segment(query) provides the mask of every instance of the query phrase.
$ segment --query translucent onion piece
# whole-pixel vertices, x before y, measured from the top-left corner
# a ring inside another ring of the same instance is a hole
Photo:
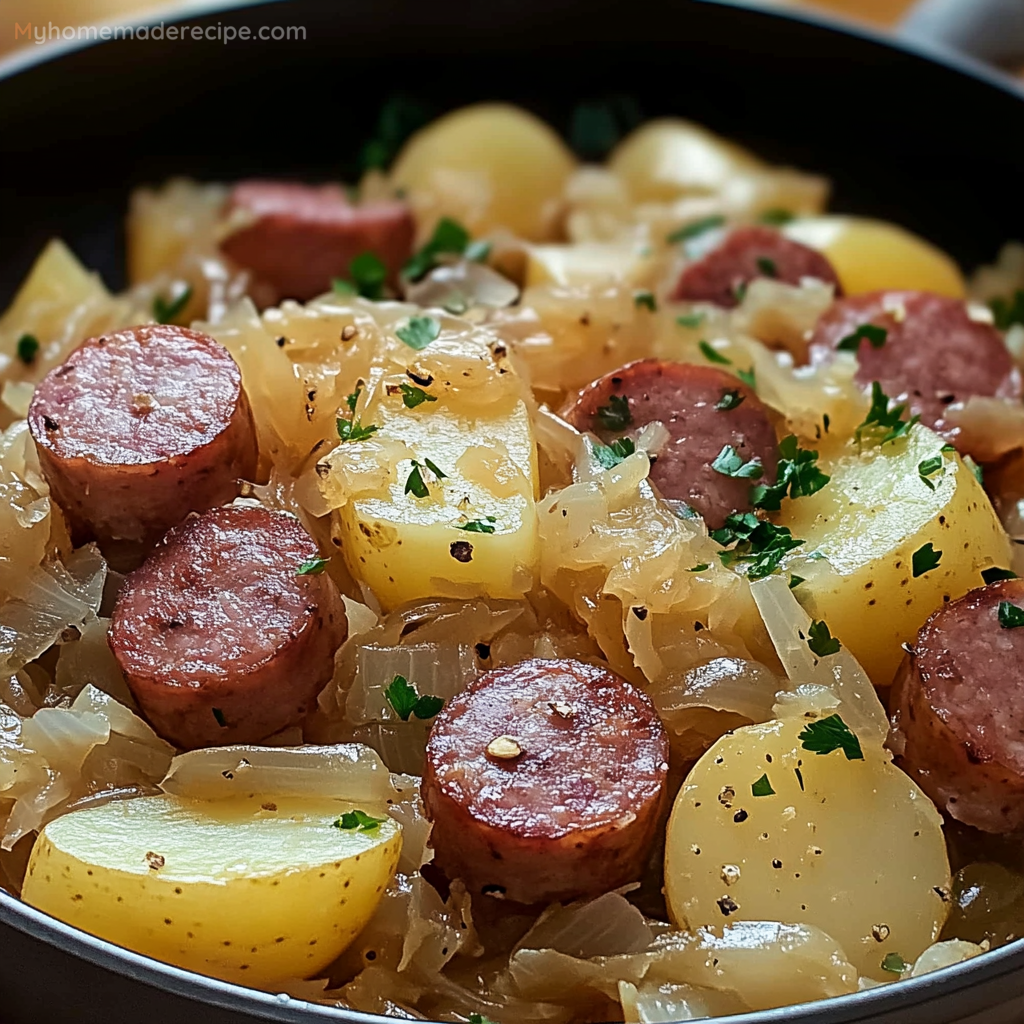
[[[420,779],[416,776],[392,773],[391,781],[397,795],[388,804],[388,814],[402,825],[403,840],[398,869],[410,875],[433,858],[433,852],[429,846],[431,823],[426,817],[420,797]]]
[[[766,278],[757,278],[750,282],[740,306],[733,315],[733,323],[739,331],[750,334],[772,347],[787,350],[799,365],[808,361],[808,340],[819,318],[833,302],[833,285],[807,277],[797,287]]]
[[[135,705],[120,668],[108,644],[107,637],[110,620],[106,618],[95,618],[86,623],[80,630],[81,634],[77,639],[61,645],[56,664],[54,682],[56,690],[68,697],[74,698],[90,685],[108,694],[119,704],[134,709]]]
[[[680,679],[650,688],[649,692],[663,720],[671,723],[688,709],[701,707],[736,713],[753,722],[764,722],[771,718],[776,693],[780,689],[779,682],[774,673],[760,663],[737,658],[714,658],[706,663],[690,669]]]
[[[512,305],[519,299],[519,288],[502,275],[484,264],[467,260],[461,260],[455,263],[436,267],[420,281],[405,285],[406,299],[423,307],[439,307],[460,316],[474,306],[500,308]]]
[[[735,996],[730,993],[699,988],[683,984],[643,982],[638,986],[628,982],[619,982],[619,998],[622,1006],[626,1024],[664,1024],[741,1013],[745,1008],[744,1004]]]
[[[642,913],[617,892],[611,892],[591,900],[562,906],[557,903],[544,911],[536,922],[517,944],[517,949],[549,949],[580,959],[642,952],[652,942],[653,934]]]
[[[5,406],[19,418],[27,417],[30,403],[34,393],[35,387],[31,382],[8,380],[4,382],[0,398]]]
[[[958,403],[948,406],[945,413],[946,420],[955,430],[959,446],[970,451],[981,462],[992,462],[1008,452],[1024,447],[1024,409],[1019,400],[1014,400],[973,395],[964,403]]]
[[[273,748],[242,745],[195,750],[176,756],[160,786],[166,793],[194,799],[217,799],[232,796],[243,790],[268,796],[323,797],[378,806],[398,797],[387,772],[377,753],[360,744],[340,744],[333,746],[307,746],[287,748]]]
[[[751,586],[751,592],[780,659],[794,688],[807,682],[828,688],[839,701],[839,708],[845,722],[858,736],[862,743],[866,740],[882,744],[888,731],[888,721],[885,710],[864,670],[844,646],[837,654],[818,659],[811,651],[806,639],[812,620],[800,605],[789,586],[787,577],[775,574],[754,582]]]
[[[987,951],[987,944],[981,945],[957,939],[953,939],[935,943],[923,952],[916,960],[910,973],[910,977],[915,977],[963,962]]]

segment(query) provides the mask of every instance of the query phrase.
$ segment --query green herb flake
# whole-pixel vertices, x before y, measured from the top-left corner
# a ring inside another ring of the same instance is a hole
[[[752,390],[756,390],[756,380],[754,368],[752,367],[747,370],[736,369],[736,373],[737,377]]]
[[[39,341],[34,335],[26,333],[19,338],[16,349],[18,358],[26,365],[30,365],[35,361],[40,345]]]
[[[998,619],[1000,626],[1004,629],[1018,628],[1024,625],[1024,609],[1021,608],[1008,601],[1001,601],[998,607]]]
[[[480,239],[472,242],[465,248],[463,254],[468,261],[480,263],[486,262],[490,255],[493,247],[493,243],[485,239]]]
[[[991,567],[981,571],[982,579],[986,585],[1005,580],[1018,578],[1016,573],[1011,570],[998,567]]]
[[[212,712],[213,716],[220,727],[225,729],[227,726],[227,722],[223,711],[219,708],[213,707]]]
[[[725,390],[720,399],[715,406],[716,410],[723,411],[730,411],[738,407],[744,400],[745,397],[738,390]]]
[[[721,365],[732,365],[732,360],[721,354],[706,340],[701,340],[698,346],[701,352],[709,362]]]
[[[337,418],[336,423],[337,431],[340,439],[344,442],[352,442],[365,440],[373,435],[379,428],[375,425],[364,426],[358,421],[342,418]]]
[[[173,299],[167,300],[158,295],[154,297],[152,307],[154,319],[161,324],[168,324],[173,322],[182,312],[188,304],[193,294],[193,289],[191,285],[187,285]]]
[[[369,250],[356,256],[349,265],[349,275],[359,295],[370,300],[379,301],[384,297],[384,287],[388,274],[388,269],[381,259],[374,253]]]
[[[768,576],[777,570],[784,556],[804,543],[803,539],[794,538],[789,529],[758,519],[753,513],[734,513],[727,517],[723,527],[710,533],[711,538],[723,546],[735,544],[733,549],[720,552],[719,557],[725,567],[740,564],[745,568],[748,578],[755,580]]]
[[[468,1024],[495,1024],[489,1018],[477,1013],[471,1013],[468,1020]]]
[[[827,623],[821,619],[812,622],[808,630],[807,640],[808,646],[814,655],[820,658],[838,653],[841,648],[841,644],[838,638],[832,637]]]
[[[855,435],[858,446],[866,439],[884,445],[908,434],[913,426],[919,421],[920,417],[916,414],[908,420],[901,419],[906,408],[905,402],[890,408],[888,396],[883,392],[879,382],[875,381],[872,385],[872,399],[869,411],[864,421],[856,428]]]
[[[751,501],[754,507],[777,512],[781,507],[781,499],[787,496],[794,498],[813,495],[823,488],[830,480],[830,476],[820,470],[817,463],[818,451],[801,449],[795,435],[789,435],[779,443],[779,458],[777,470],[777,482],[773,485],[760,484],[751,489]]]
[[[315,575],[321,575],[326,569],[330,560],[326,558],[318,557],[313,557],[303,562],[298,568],[296,574],[300,576]]]
[[[438,398],[429,394],[421,388],[402,383],[399,387],[402,394],[402,401],[406,408],[413,409],[426,402],[436,402]]]
[[[798,736],[803,748],[820,755],[825,755],[837,750],[842,750],[848,760],[863,760],[863,753],[858,739],[837,713],[808,724]]]
[[[429,496],[429,491],[422,477],[421,468],[418,462],[414,461],[404,487],[404,494],[408,494],[412,493],[416,498],[425,498]]]
[[[712,470],[729,477],[740,479],[759,479],[763,474],[763,466],[759,458],[755,457],[745,463],[742,457],[732,446],[727,444],[722,449],[711,465]]]
[[[881,963],[881,968],[887,972],[898,975],[902,975],[911,969],[911,965],[899,953],[892,952],[885,955]]]
[[[791,574],[789,584],[789,589],[794,589],[804,582],[805,582],[805,578],[795,574]]]
[[[778,278],[778,270],[775,261],[767,257],[762,256],[757,258],[756,263],[759,272],[764,276],[770,278]]]
[[[997,297],[989,300],[989,307],[992,311],[995,324],[998,329],[1005,331],[1015,324],[1024,324],[1024,290],[1019,289],[1014,292],[1013,298]]]
[[[358,809],[352,811],[344,813],[333,823],[333,827],[342,830],[353,830],[363,832],[375,832],[387,818],[375,818]]]
[[[687,329],[695,329],[700,327],[703,323],[705,319],[705,314],[701,313],[693,313],[691,314],[680,315],[676,317],[676,324]]]
[[[468,532],[472,532],[486,534],[493,534],[495,531],[495,526],[496,518],[492,516],[487,516],[482,520],[472,520],[457,526],[456,528]]]
[[[700,563],[688,569],[687,571],[692,573],[703,572],[709,568],[709,563]]]
[[[635,452],[635,445],[632,439],[623,437],[614,441],[609,446],[599,445],[594,445],[593,452],[599,463],[606,470],[612,469],[627,457]]]
[[[374,169],[387,169],[408,137],[430,120],[430,113],[421,101],[402,95],[394,95],[382,105],[373,137],[362,146],[360,157],[360,165],[363,171]]]
[[[944,464],[943,455],[939,455],[922,461],[918,464],[918,470],[919,476],[923,483],[931,490],[935,490],[935,483],[929,478],[941,472]]]
[[[413,350],[422,350],[439,337],[441,326],[438,320],[429,316],[411,316],[406,324],[395,331],[396,336]]]
[[[675,244],[692,240],[707,232],[724,226],[725,218],[720,215],[710,215],[676,229],[667,236],[666,241],[670,244]]]
[[[783,208],[772,208],[762,212],[758,219],[760,223],[773,226],[784,226],[796,219],[796,215],[790,210]]]
[[[420,720],[427,720],[436,716],[445,702],[439,697],[418,694],[415,687],[401,675],[395,675],[392,681],[384,691],[384,695],[390,705],[401,720],[408,721],[411,715]]]
[[[773,789],[766,773],[765,772],[757,781],[752,784],[752,795],[755,797],[762,797],[775,795],[775,790]]]
[[[916,578],[938,567],[943,552],[934,550],[933,545],[929,542],[913,553],[912,560],[912,577]]]
[[[602,427],[609,430],[616,431],[626,430],[633,422],[633,418],[629,405],[629,401],[626,396],[610,395],[608,405],[598,407],[596,417]]]
[[[425,467],[431,471],[437,479],[447,479],[447,474],[440,469],[431,459],[425,457],[424,461]]]
[[[337,277],[332,279],[332,290],[335,294],[347,297],[358,295],[357,287],[350,281],[346,279]]]
[[[887,339],[887,329],[870,323],[866,323],[857,327],[855,331],[841,339],[837,346],[838,351],[858,352],[862,340],[867,340],[873,349],[879,349],[883,347]]]
[[[346,404],[350,411],[354,412],[360,396],[362,388],[358,386],[355,391],[346,396]]]
[[[635,308],[646,308],[652,313],[657,311],[657,303],[654,294],[648,290],[642,290],[634,293],[633,299]]]
[[[984,475],[983,468],[978,464],[968,455],[964,455],[962,458],[963,463],[972,473],[980,486],[984,484]]]

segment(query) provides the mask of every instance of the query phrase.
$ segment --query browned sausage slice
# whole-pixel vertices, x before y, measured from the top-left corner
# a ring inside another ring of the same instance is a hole
[[[532,660],[486,673],[448,703],[436,719],[428,741],[422,795],[431,821],[435,861],[450,878],[462,878],[473,892],[493,893],[526,904],[600,894],[641,877],[657,825],[668,767],[668,740],[649,697],[607,669],[570,660]]]
[[[739,305],[744,288],[755,278],[771,278],[797,287],[803,278],[815,278],[834,285],[837,294],[842,294],[839,279],[829,260],[820,252],[788,238],[768,227],[753,226],[732,230],[717,247],[685,268],[679,278],[671,297],[676,301],[705,301],[727,308]]]
[[[650,479],[664,497],[685,501],[703,517],[711,529],[720,528],[730,512],[751,510],[749,493],[753,483],[774,484],[777,470],[777,436],[766,408],[750,387],[718,368],[649,359],[628,364],[588,385],[562,415],[579,430],[592,431],[606,442],[622,432],[607,430],[607,410],[616,411],[611,397],[627,400],[631,430],[657,420],[663,423],[671,435],[651,468]],[[764,473],[756,479],[731,477],[711,467],[726,445],[732,446],[745,463],[758,458]]]
[[[333,673],[333,656],[346,635],[345,609],[328,575],[298,575],[299,566],[318,555],[317,546],[293,516],[259,507],[228,506],[194,517],[170,532],[139,569],[128,576],[115,604],[108,640],[139,707],[158,733],[182,749],[258,741],[302,720]]]
[[[813,361],[826,357],[845,339],[854,337],[859,327],[871,324],[886,331],[880,347],[863,337],[856,348],[858,363],[857,380],[867,386],[876,380],[891,399],[907,402],[912,413],[956,445],[958,432],[946,421],[946,410],[951,404],[965,401],[972,395],[1020,398],[1022,391],[1020,375],[998,331],[991,325],[971,319],[963,301],[919,291],[879,291],[838,300],[819,320],[810,343]],[[985,452],[976,453],[983,460]]]
[[[392,281],[411,252],[416,228],[408,205],[398,200],[351,204],[343,188],[337,185],[308,186],[296,183],[252,180],[238,183],[233,189],[227,205],[228,216],[239,219],[241,225],[220,242],[222,250],[238,264],[251,271],[272,304],[286,297],[304,301],[330,290],[333,277],[348,277],[351,260],[365,252],[372,252],[386,264]]]
[[[180,327],[155,325],[137,327],[87,340],[38,384],[27,417],[53,497],[70,520],[76,542],[94,536],[106,550],[119,540],[141,553],[189,513],[228,502],[238,495],[238,480],[254,476],[257,454],[255,428],[238,367],[226,349],[206,335]]]
[[[979,588],[941,608],[926,621],[897,675],[891,698],[893,728],[889,741],[897,764],[912,777],[941,809],[957,819],[989,833],[1013,832],[1024,826],[1024,627],[1006,628],[1000,624],[1000,603],[1007,602],[1017,609],[1024,608],[1024,580],[1008,580]]]

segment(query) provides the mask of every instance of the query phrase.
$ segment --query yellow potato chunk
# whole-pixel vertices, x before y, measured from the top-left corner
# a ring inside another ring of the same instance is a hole
[[[309,977],[332,962],[368,922],[395,870],[401,847],[401,827],[381,812],[367,809],[368,814],[384,819],[370,831],[333,827],[350,804],[287,798],[192,802],[166,795],[119,801],[70,813],[46,825],[33,850],[23,891],[25,902],[71,925],[132,950],[199,973],[254,986],[266,986],[289,979]]]
[[[833,265],[847,295],[852,295],[883,289],[923,290],[955,298],[964,298],[966,291],[963,276],[957,264],[946,254],[924,239],[894,224],[879,220],[848,216],[823,216],[793,221],[783,230],[789,237],[823,252]]]
[[[480,104],[454,111],[413,135],[400,153],[391,172],[392,185],[405,191],[416,213],[421,232],[428,233],[439,218],[446,215],[457,219],[475,236],[503,227],[526,240],[543,241],[557,238],[563,189],[577,161],[552,128],[520,108],[503,104]]]
[[[665,890],[670,913],[678,924],[694,928],[746,921],[770,921],[816,926],[836,941],[860,974],[880,980],[891,978],[880,966],[885,955],[893,951],[912,963],[937,937],[947,914],[950,876],[940,816],[931,803],[877,744],[863,743],[863,759],[849,760],[840,748],[821,755],[804,748],[798,735],[814,720],[801,716],[738,729],[716,742],[694,767],[676,799],[668,827],[665,861]]]
[[[609,158],[608,168],[624,181],[635,201],[669,201],[684,195],[717,192],[728,178],[741,173],[763,170],[764,165],[758,158],[741,147],[720,137],[700,126],[684,120],[667,118],[648,122],[634,131],[618,145]]]
[[[649,284],[658,267],[649,247],[614,243],[581,243],[572,245],[556,244],[529,247],[528,252],[524,287],[539,285],[550,285],[562,287],[620,282],[636,285]]]
[[[815,495],[785,502],[778,521],[806,543],[789,557],[788,568],[800,562],[798,574],[807,578],[795,592],[813,619],[822,619],[862,665],[876,686],[889,685],[902,656],[901,643],[912,642],[925,619],[944,603],[981,584],[980,569],[993,565],[1009,566],[1009,543],[989,500],[973,473],[955,453],[942,453],[942,439],[919,424],[904,438],[857,452],[852,444],[841,457],[823,467],[832,480]],[[929,544],[941,555],[937,566],[914,576],[914,554]],[[924,480],[919,472],[920,463],[941,455],[941,469]],[[820,560],[807,561],[808,553]]]

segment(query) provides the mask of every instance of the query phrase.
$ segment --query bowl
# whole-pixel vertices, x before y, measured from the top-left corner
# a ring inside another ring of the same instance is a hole
[[[577,101],[625,94],[636,99],[646,117],[673,114],[694,118],[775,161],[830,175],[836,185],[832,208],[892,219],[936,242],[968,267],[992,258],[1004,240],[1024,237],[1024,92],[1014,82],[963,58],[915,47],[816,16],[767,10],[725,0],[676,0],[672,6],[637,0],[496,0],[438,0],[434,3],[296,0],[278,3],[193,5],[188,16],[152,13],[140,26],[173,25],[176,17],[203,31],[204,39],[63,39],[31,46],[0,63],[0,130],[5,152],[0,204],[5,243],[0,260],[0,303],[6,303],[46,239],[58,234],[113,287],[123,284],[122,220],[130,188],[181,173],[212,180],[242,176],[353,177],[358,146],[370,135],[382,101],[398,92],[423,100],[437,112],[481,98],[518,101],[564,130]],[[149,960],[72,929],[0,892],[0,1019],[9,1024],[180,1024],[384,1020],[229,985]],[[938,973],[833,1000],[728,1018],[737,1024],[1004,1024],[1024,1020],[1024,940]],[[224,41],[230,29],[301,26],[300,39]]]

